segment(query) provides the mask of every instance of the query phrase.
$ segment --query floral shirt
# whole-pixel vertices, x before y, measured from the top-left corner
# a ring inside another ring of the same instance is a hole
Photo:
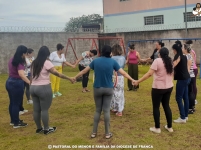
[[[89,66],[90,64],[93,60],[93,58],[88,55],[87,52],[83,52],[82,55],[83,59],[79,62],[79,64],[85,67]]]

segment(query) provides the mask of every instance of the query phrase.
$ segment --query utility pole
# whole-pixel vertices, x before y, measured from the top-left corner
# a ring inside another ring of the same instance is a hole
[[[184,0],[185,2],[185,34],[186,38],[188,38],[188,34],[187,25],[187,2],[186,1],[188,0]]]

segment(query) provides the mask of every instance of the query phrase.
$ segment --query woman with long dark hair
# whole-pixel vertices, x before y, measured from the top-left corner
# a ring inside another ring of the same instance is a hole
[[[173,121],[176,123],[186,123],[186,122],[188,119],[189,104],[188,91],[188,85],[190,81],[190,75],[188,71],[187,58],[185,55],[183,55],[181,47],[181,44],[174,44],[172,47],[174,55],[175,55],[173,60],[174,72],[174,80],[177,80],[176,87],[176,99],[180,113],[180,117],[176,120]],[[182,101],[183,98],[183,102]],[[182,103],[184,102],[184,104]]]
[[[77,60],[75,65],[79,64],[79,69],[80,71],[84,70],[87,66],[89,66],[92,61],[93,61],[93,57],[97,55],[97,50],[93,49],[95,50],[92,50],[86,51],[82,53],[80,58]],[[83,73],[82,80],[82,88],[83,86],[82,92],[84,93],[89,92],[91,91],[87,89],[88,84],[89,76],[90,71],[86,72],[84,75]]]
[[[48,47],[44,46],[42,46],[39,50],[38,54],[35,60],[33,61],[31,69],[32,73],[31,74],[31,80],[32,78],[30,90],[33,101],[33,111],[34,111],[33,115],[37,128],[36,133],[39,133],[44,132],[44,134],[48,134],[54,132],[58,128],[54,127],[49,127],[49,116],[48,111],[51,105],[53,97],[52,96],[52,92],[50,78],[50,73],[56,76],[70,81],[72,82],[74,81],[70,78],[60,73],[56,70],[54,66],[49,59],[50,53]],[[42,120],[44,128],[42,128],[41,121]]]
[[[28,124],[19,119],[19,116],[20,108],[22,105],[24,90],[24,82],[27,82],[25,83],[30,84],[30,82],[28,78],[26,77],[24,72],[25,70],[25,58],[27,51],[27,47],[20,45],[17,49],[14,55],[14,57],[9,60],[8,65],[9,73],[9,77],[6,82],[6,89],[8,93],[10,101],[9,108],[9,112],[11,120],[10,125],[13,125],[13,128],[18,128],[27,126]]]
[[[173,89],[173,67],[172,60],[169,56],[169,52],[167,48],[164,47],[160,49],[159,54],[159,58],[155,59],[151,66],[150,70],[141,78],[137,81],[136,80],[135,85],[137,85],[147,79],[153,75],[152,94],[151,92],[152,96],[153,114],[155,123],[155,127],[151,127],[150,130],[151,131],[157,133],[161,133],[160,124],[160,103],[162,103],[163,108],[165,112],[167,123],[168,124],[164,127],[170,132],[173,132],[172,125],[172,113],[169,104],[171,93]]]
[[[90,64],[90,65],[80,72],[74,77],[74,80],[81,76],[87,72],[91,69],[93,69],[95,73],[94,90],[94,98],[96,107],[96,111],[94,117],[93,131],[91,135],[91,138],[95,138],[97,135],[98,124],[100,120],[101,113],[102,111],[104,112],[105,130],[105,138],[108,139],[112,137],[112,133],[110,133],[110,106],[113,95],[113,85],[112,78],[114,69],[116,71],[117,71],[125,77],[133,82],[135,81],[124,71],[114,59],[111,59],[111,54],[112,50],[110,46],[104,46],[101,52],[101,57],[98,58],[93,60]]]

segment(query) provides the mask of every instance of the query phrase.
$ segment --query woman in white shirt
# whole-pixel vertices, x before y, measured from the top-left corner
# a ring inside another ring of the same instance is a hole
[[[34,50],[29,48],[27,51],[27,55],[25,59],[26,60],[26,64],[25,73],[28,79],[30,80],[31,72],[30,74],[31,70],[30,72],[31,65],[34,60],[33,54]],[[33,102],[30,97],[30,90],[29,92],[30,85],[25,82],[25,92],[27,99],[27,104],[33,104]]]
[[[60,73],[62,73],[62,68],[63,64],[66,64],[68,66],[72,66],[70,67],[75,68],[75,65],[70,64],[72,63],[67,62],[64,53],[63,55],[64,51],[64,47],[61,43],[57,44],[57,51],[55,51],[51,53],[49,58],[52,63],[57,71]],[[59,96],[63,95],[59,92],[60,82],[60,78],[54,75],[51,75],[51,83],[53,95],[53,98],[55,98],[55,96]]]
[[[89,50],[91,51],[86,51],[82,53],[82,55],[77,61],[75,65],[77,65],[79,62],[79,70],[81,71],[83,70],[90,65],[90,64],[93,60],[93,57],[97,55],[97,50]],[[85,92],[89,92],[91,91],[87,89],[88,82],[89,78],[89,70],[87,73],[83,74],[82,79],[82,84],[83,88],[82,92],[85,93]]]

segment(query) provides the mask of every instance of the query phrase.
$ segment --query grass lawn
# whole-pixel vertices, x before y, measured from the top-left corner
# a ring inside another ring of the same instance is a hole
[[[153,146],[153,149],[160,150],[197,150],[201,149],[201,95],[199,89],[201,89],[201,80],[197,79],[198,93],[197,97],[198,101],[195,114],[189,116],[189,121],[185,124],[173,124],[174,133],[168,133],[164,128],[166,121],[163,109],[161,108],[161,124],[162,134],[155,134],[149,131],[149,127],[154,126],[152,111],[151,94],[152,78],[140,84],[140,89],[136,92],[127,92],[127,82],[125,79],[125,96],[126,98],[125,109],[122,117],[117,117],[113,114],[111,114],[111,131],[113,135],[112,139],[106,140],[104,137],[104,120],[102,115],[99,125],[98,135],[95,139],[91,139],[90,135],[92,131],[93,121],[93,116],[95,111],[95,107],[92,92],[92,71],[90,75],[89,88],[91,92],[87,93],[81,93],[81,83],[71,84],[70,82],[63,80],[61,82],[61,88],[60,92],[63,93],[63,96],[55,98],[49,111],[50,121],[50,126],[56,126],[59,128],[55,133],[47,135],[39,134],[35,134],[36,127],[32,117],[33,110],[31,105],[27,105],[25,97],[24,98],[24,107],[29,110],[29,112],[19,117],[29,124],[26,128],[14,129],[9,125],[10,119],[8,111],[8,107],[9,101],[5,86],[7,75],[0,75],[0,107],[1,105],[0,114],[1,114],[0,121],[0,150],[44,150],[48,149],[48,145],[117,145],[149,145]],[[170,103],[173,115],[173,119],[177,119],[179,117],[179,113],[175,98],[175,87],[171,97],[171,101]],[[73,76],[79,71],[65,68],[64,73],[69,76]],[[150,69],[146,66],[140,66],[139,71],[140,69],[139,78]],[[135,149],[140,149],[139,147]]]

